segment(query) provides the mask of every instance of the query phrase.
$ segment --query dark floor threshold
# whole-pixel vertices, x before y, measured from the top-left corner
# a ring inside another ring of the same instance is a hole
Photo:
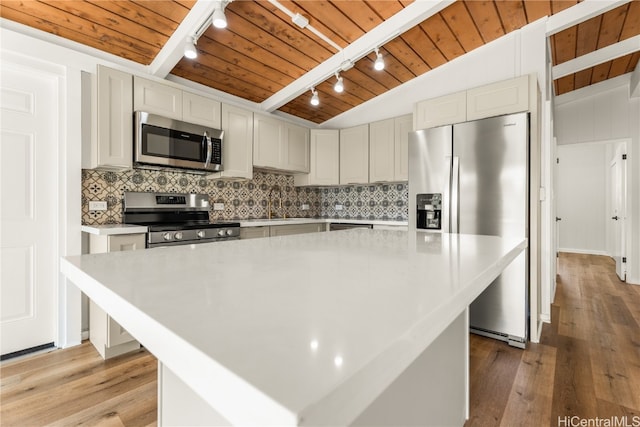
[[[48,343],[29,348],[14,352],[5,354],[0,356],[0,361],[4,361],[13,358],[36,352],[50,348],[54,348],[54,342]]]

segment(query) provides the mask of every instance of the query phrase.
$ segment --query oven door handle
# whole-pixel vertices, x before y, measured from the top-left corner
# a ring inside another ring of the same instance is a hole
[[[212,152],[212,142],[210,137],[209,136],[208,131],[204,131],[203,140],[203,145],[206,140],[207,148],[207,152],[206,159],[204,165],[204,169],[208,169],[209,166],[211,162]]]

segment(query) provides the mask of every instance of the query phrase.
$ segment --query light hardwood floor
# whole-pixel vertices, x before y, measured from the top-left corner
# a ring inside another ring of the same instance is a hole
[[[544,326],[540,344],[529,344],[525,352],[494,340],[471,335],[471,387],[470,418],[464,426],[559,426],[558,417],[578,416],[582,419],[626,417],[629,424],[640,414],[640,286],[627,285],[617,279],[611,259],[599,256],[571,254],[561,254],[558,287],[552,310],[552,324]],[[31,426],[50,425],[151,426],[156,424],[156,360],[144,350],[103,362],[90,344],[86,342],[80,346],[14,361],[3,362],[0,366],[0,426]]]

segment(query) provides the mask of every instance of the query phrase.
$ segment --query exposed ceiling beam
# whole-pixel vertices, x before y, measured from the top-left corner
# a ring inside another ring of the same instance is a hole
[[[219,5],[219,1],[203,0],[198,0],[163,47],[150,65],[148,66],[149,74],[162,78],[166,77],[180,60],[183,57],[185,44],[188,37],[193,36],[196,31],[210,16],[213,12],[214,8]]]
[[[304,75],[268,98],[262,104],[262,110],[270,112],[274,111],[307,91],[312,87],[332,76],[346,60],[354,62],[372,52],[375,48],[380,46],[406,31],[452,4],[455,0],[438,0],[436,1],[415,1],[401,11],[377,26],[369,32],[365,34],[342,50],[314,68]]]
[[[631,0],[604,1],[600,0],[584,0],[576,5],[564,10],[549,17],[547,21],[547,26],[546,35],[550,36],[615,8],[630,2]]]
[[[592,67],[597,65],[617,58],[629,54],[640,51],[640,35],[638,35],[609,46],[597,50],[588,54],[583,55],[555,66],[552,69],[552,75],[554,80]]]

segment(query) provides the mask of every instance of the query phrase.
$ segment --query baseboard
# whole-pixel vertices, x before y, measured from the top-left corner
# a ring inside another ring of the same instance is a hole
[[[550,315],[546,314],[540,314],[539,317],[541,322],[546,323],[551,323],[551,320]]]
[[[583,254],[592,255],[609,256],[609,254],[605,251],[589,250],[585,249],[567,248],[559,248],[557,252]]]
[[[85,330],[81,332],[81,340],[84,341],[89,339],[89,330]]]

